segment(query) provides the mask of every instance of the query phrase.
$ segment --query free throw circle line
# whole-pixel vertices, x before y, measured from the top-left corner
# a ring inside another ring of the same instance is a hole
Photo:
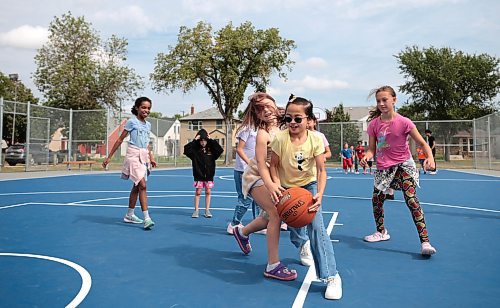
[[[73,262],[63,259],[55,257],[40,255],[31,254],[13,253],[0,253],[0,256],[6,256],[23,257],[34,258],[52,261],[64,264],[72,268],[78,272],[82,279],[82,285],[79,292],[76,296],[66,307],[72,308],[78,306],[82,302],[89,292],[91,287],[92,281],[91,277],[87,270],[81,266]]]

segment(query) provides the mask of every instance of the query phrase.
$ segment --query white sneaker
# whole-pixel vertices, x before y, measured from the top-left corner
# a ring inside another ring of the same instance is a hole
[[[325,298],[327,299],[336,300],[341,299],[342,295],[342,281],[340,276],[338,272],[335,276],[329,278],[325,294]]]
[[[429,256],[436,253],[436,249],[434,247],[433,248],[429,242],[423,242],[421,245],[421,254],[424,256]]]
[[[227,233],[232,235],[233,233],[233,229],[236,227],[242,228],[244,227],[241,223],[235,226],[233,226],[231,222],[230,222],[227,227]]]
[[[364,240],[367,242],[374,242],[385,241],[390,239],[390,235],[388,233],[387,229],[384,229],[383,233],[379,232],[378,231],[370,235],[364,237]]]
[[[282,223],[280,227],[280,230],[283,231],[287,231],[288,229],[288,227],[286,223]]]
[[[192,218],[199,218],[199,210],[194,210],[193,215],[192,213]]]
[[[125,221],[123,222],[137,224],[142,224],[143,222],[143,220],[139,218],[134,214],[130,215],[126,215],[123,220]]]
[[[305,242],[300,249],[300,258],[302,265],[306,266],[310,266],[314,265],[314,261],[312,255],[312,253],[310,247],[310,240],[309,240]]]

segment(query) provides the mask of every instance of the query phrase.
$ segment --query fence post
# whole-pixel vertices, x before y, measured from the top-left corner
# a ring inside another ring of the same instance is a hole
[[[341,137],[340,144],[340,149],[337,149],[337,151],[341,152],[343,148],[344,144],[343,139],[343,122],[340,122],[340,133]],[[342,165],[342,157],[340,157],[340,162]]]
[[[491,135],[490,122],[490,118],[488,115],[487,122],[488,142],[487,144],[488,148],[488,169],[490,170],[492,169],[491,162]]]
[[[174,122],[174,144],[173,148],[174,156],[174,167],[177,167],[177,155],[178,147],[177,132],[178,128],[180,131],[180,126],[177,126],[176,124],[177,118]]]
[[[478,169],[477,162],[477,158],[476,154],[477,150],[477,146],[476,123],[476,119],[473,119],[473,155],[474,169]]]
[[[108,106],[106,114],[106,133],[105,137],[106,149],[106,159],[109,155],[109,134],[110,116],[110,107]],[[108,166],[107,165],[105,170],[108,170]]]
[[[25,150],[26,150],[25,171],[29,171],[30,167],[30,153],[31,155],[30,149],[30,145],[31,141],[30,140],[31,120],[31,106],[30,102],[28,102],[27,107],[27,111],[26,124],[27,122],[26,131],[26,140],[25,145],[26,143]]]
[[[70,109],[69,129],[68,152],[68,161],[71,161],[72,159],[72,140],[73,120],[73,111],[71,107]],[[69,170],[71,168],[69,164],[67,165]]]

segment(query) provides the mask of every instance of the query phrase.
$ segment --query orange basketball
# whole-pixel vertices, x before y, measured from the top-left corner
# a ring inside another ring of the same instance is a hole
[[[297,228],[305,226],[311,222],[314,218],[316,212],[309,212],[307,208],[313,204],[313,197],[311,193],[307,190],[303,188],[299,187],[293,187],[295,188],[290,188],[285,191],[277,206],[277,210],[282,220],[288,225],[292,227],[297,227]]]

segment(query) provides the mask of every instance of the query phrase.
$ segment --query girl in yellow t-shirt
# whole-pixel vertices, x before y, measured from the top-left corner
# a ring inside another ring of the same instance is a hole
[[[302,187],[310,191],[313,195],[314,203],[308,210],[316,212],[314,220],[305,227],[292,229],[291,236],[296,237],[291,239],[297,248],[304,246],[304,236],[306,232],[310,239],[310,246],[315,266],[317,277],[327,285],[325,299],[340,299],[342,295],[342,285],[341,278],[337,270],[333,247],[324,225],[321,207],[322,199],[326,184],[326,171],[324,163],[324,154],[325,148],[320,136],[307,130],[307,121],[314,118],[312,101],[291,95],[287,104],[284,119],[288,129],[278,132],[271,142],[272,152],[270,170],[272,179],[277,185],[268,190],[276,204],[283,193],[281,188]]]

